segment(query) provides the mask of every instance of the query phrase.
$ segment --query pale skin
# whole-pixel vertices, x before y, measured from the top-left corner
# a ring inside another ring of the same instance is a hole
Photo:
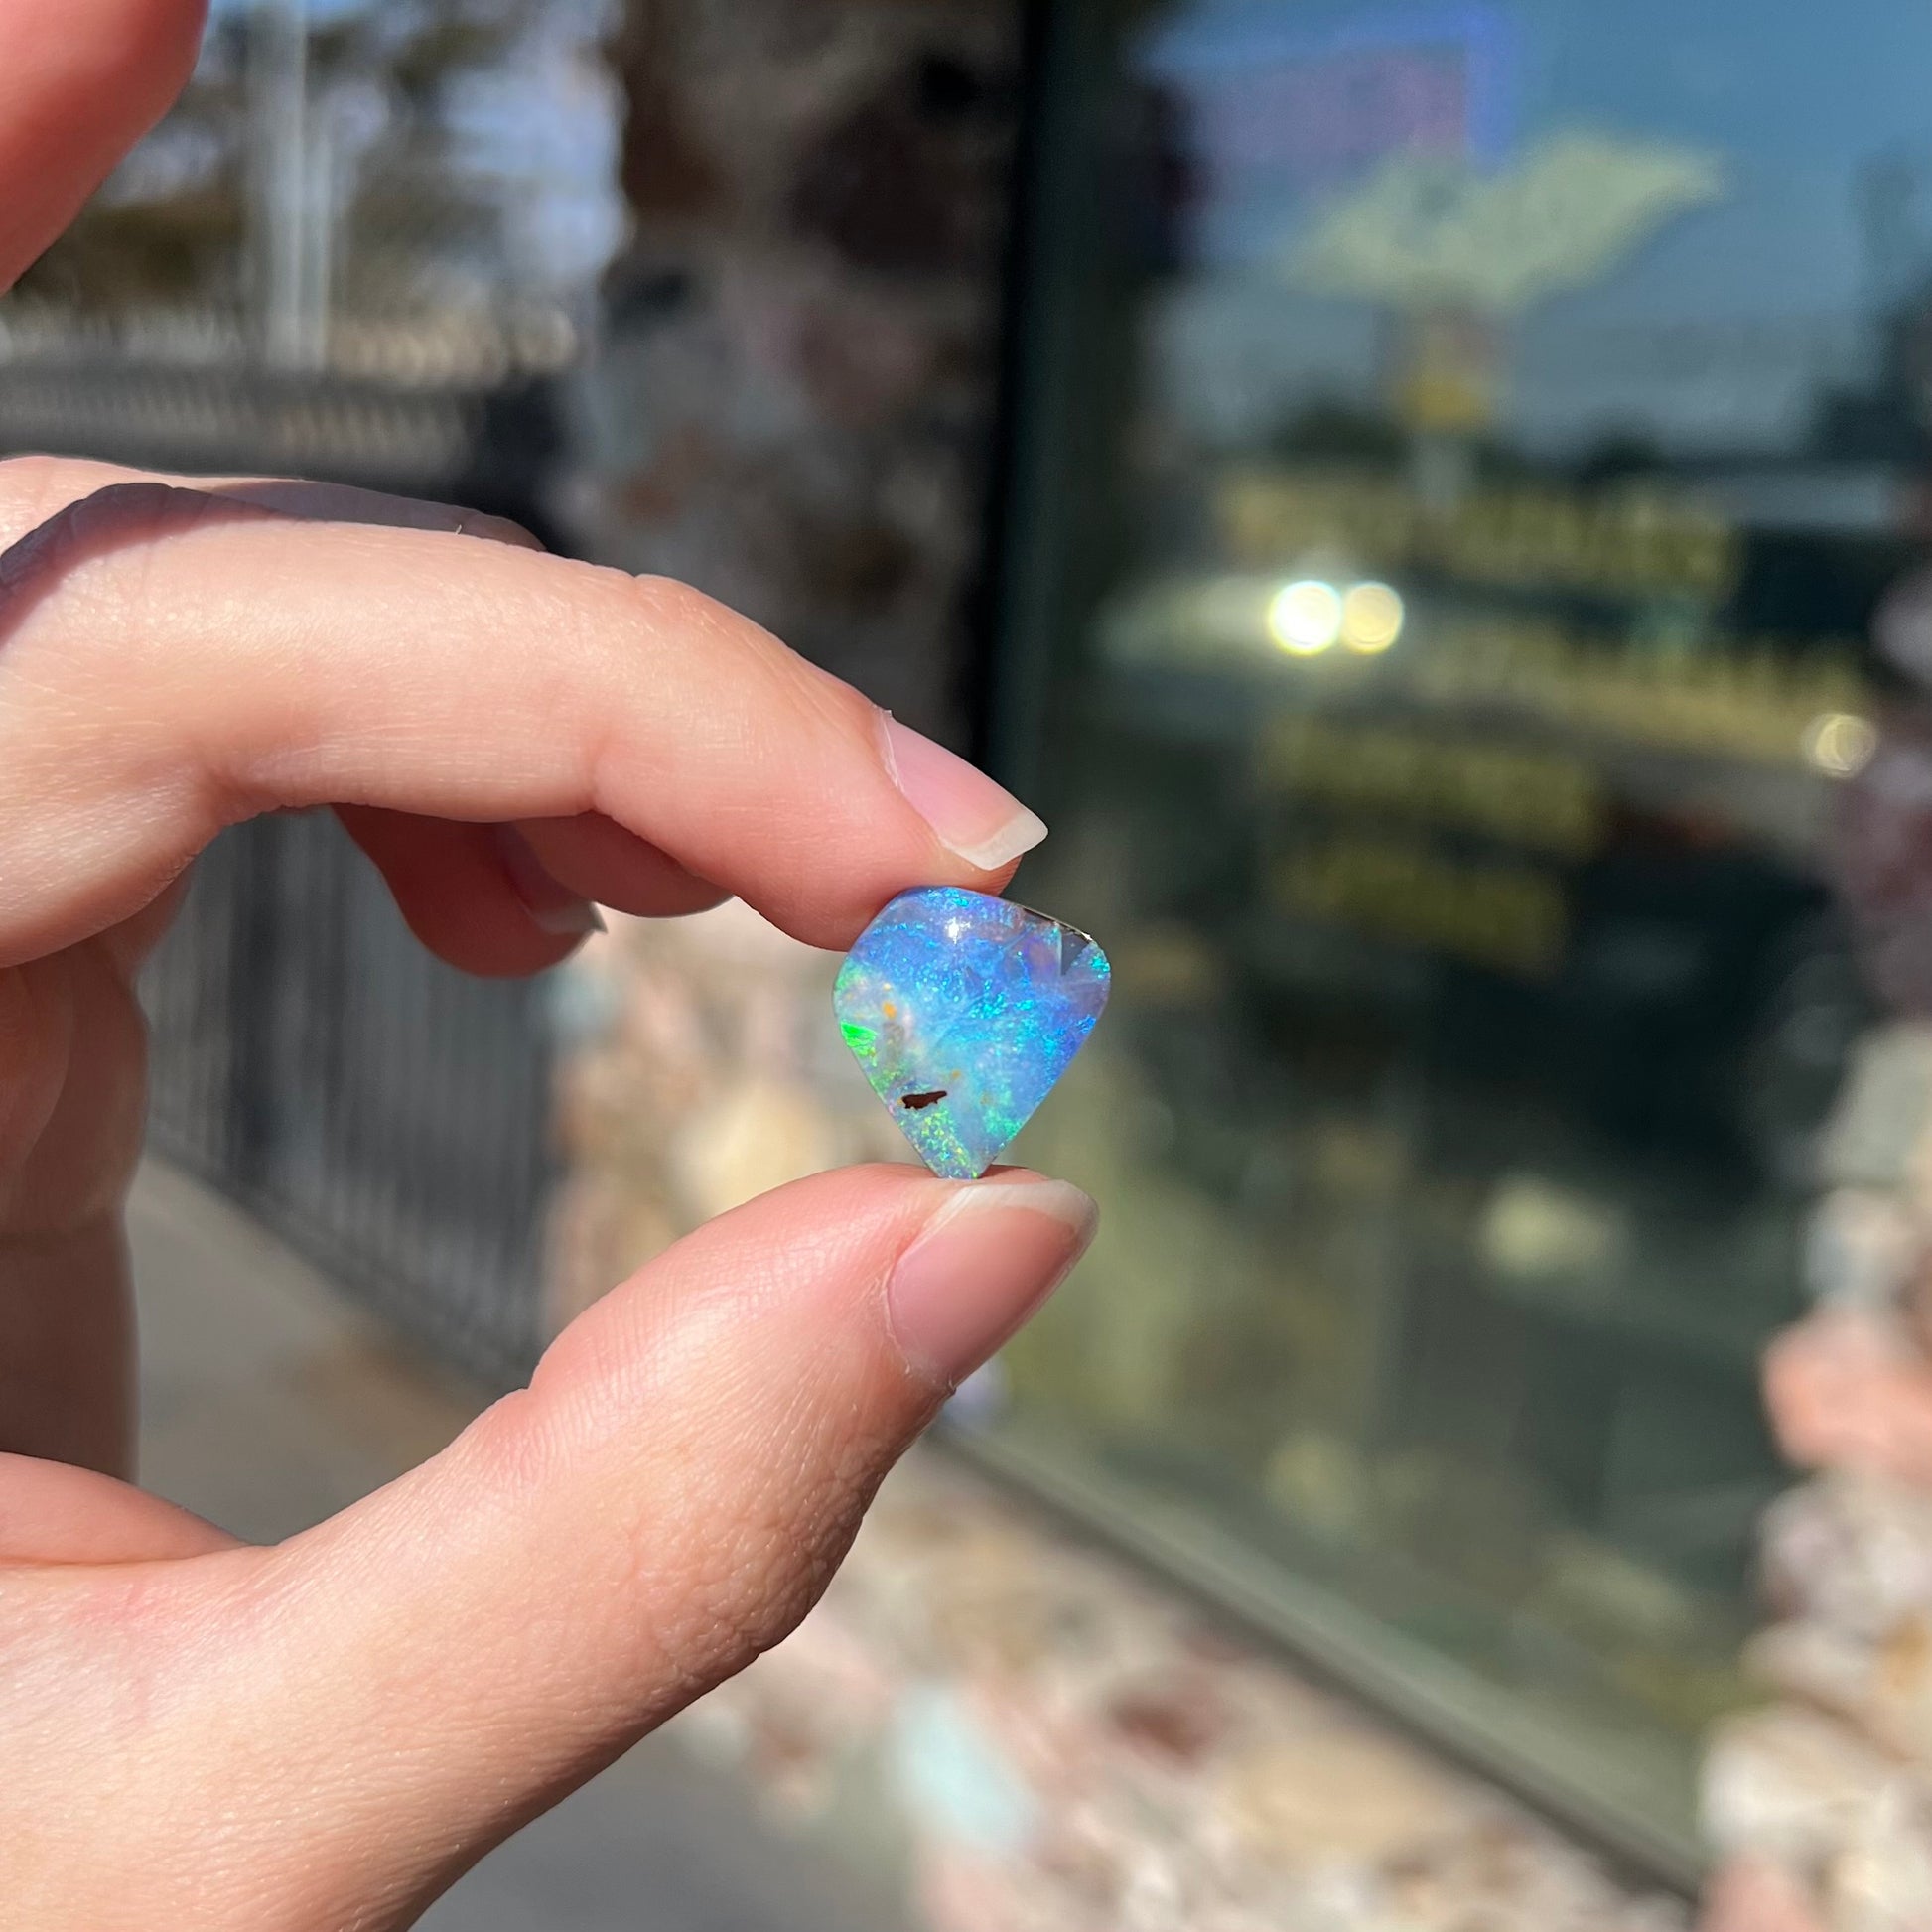
[[[98,465],[31,458],[0,465],[0,1917],[37,1932],[373,1931],[405,1925],[480,1855],[787,1630],[823,1587],[878,1481],[943,1399],[1046,1295],[1091,1235],[1091,1206],[1071,1188],[1018,1172],[959,1186],[894,1166],[820,1174],[723,1217],[618,1287],[553,1344],[529,1386],[491,1407],[443,1454],[332,1520],[273,1549],[250,1546],[131,1485],[131,1308],[120,1211],[142,1133],[144,1041],[129,977],[165,926],[184,868],[221,826],[265,809],[336,806],[427,947],[472,972],[530,973],[566,956],[597,903],[670,916],[737,895],[802,941],[843,948],[892,893],[924,882],[998,890],[1042,827],[988,780],[887,724],[866,700],[696,592],[554,559],[488,518],[315,484],[145,479]],[[0,0],[0,286],[42,250],[186,78],[202,26],[200,0]]]

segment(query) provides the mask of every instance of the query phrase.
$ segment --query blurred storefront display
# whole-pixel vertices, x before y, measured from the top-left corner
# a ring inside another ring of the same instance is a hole
[[[1751,1701],[1757,1524],[1789,1479],[1760,1409],[1759,1351],[1798,1311],[1820,1133],[1860,1038],[1918,997],[1917,857],[1897,814],[1926,765],[1911,572],[1923,546],[1932,128],[1902,75],[1932,62],[1932,34],[1896,6],[1761,10],[1199,0],[1126,13],[1070,3],[1054,9],[1036,163],[996,757],[1055,829],[1017,891],[1102,936],[1117,964],[1110,1024],[1016,1153],[1088,1184],[1110,1207],[1094,1256],[1008,1358],[979,1448],[1654,1871],[1695,1871],[1695,1767],[1712,1723]]]

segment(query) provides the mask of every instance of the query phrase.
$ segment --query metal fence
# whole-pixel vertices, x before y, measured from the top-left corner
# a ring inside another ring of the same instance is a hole
[[[541,983],[473,980],[437,962],[409,935],[378,878],[326,813],[263,818],[225,834],[200,861],[179,920],[149,966],[143,989],[153,1031],[151,1144],[236,1198],[359,1297],[444,1358],[495,1384],[521,1378],[543,1342],[540,1254],[549,1178],[550,1049]]]

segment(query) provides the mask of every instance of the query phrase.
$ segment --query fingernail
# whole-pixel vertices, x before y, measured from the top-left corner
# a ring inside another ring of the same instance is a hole
[[[546,869],[518,828],[505,824],[493,828],[509,882],[535,924],[545,931],[560,936],[579,936],[608,929],[599,908],[560,883]]]
[[[902,1353],[913,1368],[951,1387],[981,1366],[1036,1310],[1086,1250],[1098,1220],[1093,1200],[1071,1184],[1031,1174],[1006,1174],[960,1186],[898,1261],[888,1286],[888,1317]]]
[[[882,711],[884,752],[888,770],[906,799],[952,852],[981,870],[997,870],[1038,844],[1048,833],[1044,822],[984,773],[949,751]]]

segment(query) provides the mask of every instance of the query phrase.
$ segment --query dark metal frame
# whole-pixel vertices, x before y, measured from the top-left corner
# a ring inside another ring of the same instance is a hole
[[[200,860],[183,910],[143,976],[153,1043],[150,1145],[227,1193],[436,1355],[496,1387],[522,1380],[545,1340],[541,1253],[551,1180],[551,1047],[543,982],[481,981],[439,963],[407,932],[378,877],[327,813],[263,818],[224,834]]]

